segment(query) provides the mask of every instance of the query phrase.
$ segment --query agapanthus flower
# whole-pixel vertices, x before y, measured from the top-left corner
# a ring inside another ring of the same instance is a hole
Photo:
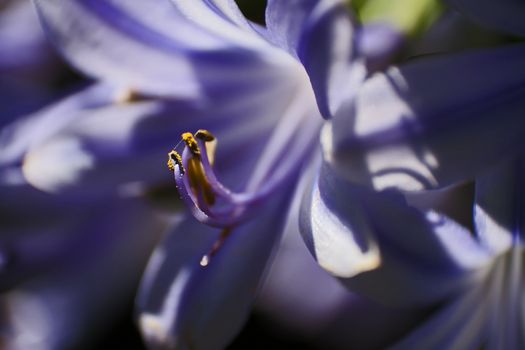
[[[523,91],[503,94],[522,85],[523,45],[519,45],[411,61],[370,77],[372,70],[386,65],[381,59],[392,51],[361,50],[358,32],[362,33],[343,0],[268,1],[265,29],[248,21],[232,0],[203,1],[161,0],[131,4],[125,1],[57,0],[35,0],[50,37],[74,66],[91,76],[121,88],[125,97],[119,105],[116,98],[85,113],[77,110],[66,125],[34,145],[27,153],[24,174],[34,186],[53,192],[70,191],[85,195],[111,191],[143,193],[166,178],[158,171],[159,148],[173,146],[183,132],[183,144],[174,150],[169,161],[181,194],[194,217],[180,222],[152,256],[138,300],[139,323],[146,339],[152,347],[211,349],[223,348],[241,328],[274,247],[279,239],[296,183],[306,172],[318,173],[313,189],[305,201],[302,222],[306,241],[320,265],[349,285],[376,298],[401,303],[430,304],[444,299],[484,260],[465,233],[455,236],[457,226],[438,213],[416,211],[429,196],[412,194],[410,203],[395,187],[414,192],[449,186],[478,174],[503,157],[512,155],[524,128],[521,116]],[[324,165],[306,168],[317,153],[319,131],[323,123]],[[372,65],[365,52],[372,52],[380,64]],[[393,282],[399,289],[388,288]]]
[[[46,27],[69,59],[80,68],[100,78],[117,84],[137,95],[140,99],[90,110],[83,118],[68,115],[74,121],[35,145],[26,156],[24,175],[36,186],[47,191],[94,192],[126,188],[125,184],[140,181],[147,186],[162,180],[166,170],[159,167],[160,148],[169,149],[184,130],[208,129],[219,139],[219,151],[214,163],[225,173],[220,179],[230,183],[241,182],[251,193],[238,204],[228,202],[225,210],[239,213],[216,221],[229,235],[204,269],[203,259],[220,237],[190,220],[180,225],[153,257],[139,301],[143,310],[140,322],[148,339],[169,343],[181,317],[197,317],[183,326],[192,328],[189,336],[199,342],[209,342],[215,347],[223,347],[241,327],[268,259],[278,239],[295,183],[303,168],[312,156],[322,119],[319,115],[311,85],[302,65],[290,53],[265,40],[261,29],[243,19],[233,2],[221,5],[224,11],[232,11],[229,19],[221,18],[209,4],[159,1],[138,7],[120,2],[65,2],[39,1],[38,5]],[[353,24],[345,6],[339,2],[320,4],[313,2],[307,6],[297,4],[296,20],[306,23],[311,20],[311,34],[290,32],[286,44],[289,51],[311,62],[305,65],[320,74],[317,83],[318,98],[327,116],[331,113],[327,93],[323,87],[327,81],[354,74],[361,80],[364,69],[351,70],[349,66],[357,55],[353,47]],[[299,34],[304,46],[313,39],[309,35],[322,35],[315,41],[322,42],[334,34],[341,39],[342,47],[326,48],[339,62],[335,67],[323,66],[317,49],[305,47],[298,52]],[[267,25],[276,31],[292,19],[277,17],[277,3],[267,9],[275,12],[275,23]],[[175,167],[175,171],[193,175],[185,158],[183,168]],[[336,23],[343,23],[342,32],[332,33]],[[175,340],[180,344],[194,341],[186,337]],[[206,146],[200,145],[200,152],[204,159]],[[61,154],[68,156],[69,162],[61,162]],[[208,290],[213,290],[214,299],[207,296]],[[331,93],[338,102],[335,86]],[[173,293],[180,293],[180,300],[174,299]],[[192,13],[199,23],[189,20]],[[187,149],[185,157],[195,155]],[[182,291],[189,297],[182,300]],[[256,163],[256,155],[263,153]]]

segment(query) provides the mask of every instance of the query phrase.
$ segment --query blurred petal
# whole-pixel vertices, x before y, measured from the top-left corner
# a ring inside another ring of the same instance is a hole
[[[360,65],[356,65],[350,71],[350,64],[354,54],[354,30],[352,20],[348,9],[343,1],[335,0],[309,0],[305,1],[291,0],[270,0],[267,7],[266,20],[270,35],[277,44],[286,49],[300,60],[306,69],[313,87],[321,114],[326,117],[332,116],[344,97],[348,94],[349,87],[353,88],[353,81],[358,82],[364,78],[364,70]]]
[[[5,165],[12,163],[19,163],[28,150],[62,129],[69,124],[77,122],[77,110],[87,110],[105,105],[112,102],[116,99],[116,88],[105,84],[98,84],[87,88],[77,94],[68,97],[59,102],[49,106],[42,110],[18,119],[0,130],[0,147],[2,151],[0,154],[0,164]]]
[[[0,75],[4,78],[9,77],[24,78],[28,78],[34,81],[38,78],[45,78],[51,76],[55,71],[57,60],[46,38],[30,1],[26,0],[12,1],[0,9],[0,53]]]
[[[488,306],[484,299],[485,288],[472,288],[467,294],[446,304],[445,307],[434,315],[414,332],[391,348],[395,350],[414,349],[426,349],[430,350],[449,349],[479,349],[483,342],[482,336],[488,331],[488,324],[486,320],[489,311]]]
[[[0,325],[3,347],[14,350],[67,349],[78,348],[99,336],[101,332],[120,316],[129,302],[146,258],[158,236],[159,224],[145,207],[137,203],[114,203],[106,202],[104,207],[99,208],[97,217],[93,221],[93,238],[83,243],[83,252],[79,255],[71,254],[67,260],[51,273],[36,278],[1,296],[3,313]]]
[[[307,23],[308,19],[315,8],[322,0],[291,0],[287,1],[279,0],[269,0],[266,9],[266,24],[268,29],[268,33],[274,42],[290,53],[296,56],[301,38],[303,26]]]
[[[400,49],[404,47],[406,43],[406,39],[404,34],[389,24],[383,23],[370,23],[359,28],[357,35],[357,50],[360,56],[365,58],[367,69],[369,72],[373,72],[385,69],[399,53]]]
[[[93,77],[114,82],[139,91],[154,94],[177,96],[194,96],[204,92],[222,89],[224,81],[228,81],[231,85],[244,86],[253,80],[272,81],[282,74],[287,75],[287,69],[280,69],[272,55],[278,54],[278,50],[259,50],[261,43],[251,47],[241,47],[238,43],[206,31],[196,26],[183,17],[177,8],[170,0],[163,0],[135,3],[119,0],[104,1],[82,0],[35,0],[38,9],[48,34],[65,56],[74,66]]]
[[[439,188],[469,179],[499,160],[513,156],[520,148],[525,130],[525,120],[522,112],[525,108],[525,45],[520,44],[501,48],[422,59],[374,76],[363,84],[355,101],[348,101],[335,118],[331,130],[325,130],[323,141],[326,157],[340,174],[357,183],[367,184],[379,190],[392,187],[410,191]]]
[[[508,38],[504,35],[479,26],[469,20],[461,13],[454,11],[446,11],[421,37],[421,38],[410,47],[410,56],[417,56],[444,53],[459,52],[475,48],[491,47],[499,45],[508,41]]]
[[[404,197],[393,191],[379,193],[347,182],[337,177],[329,167],[325,165],[311,194],[303,204],[301,220],[302,232],[308,247],[320,265],[339,278],[350,288],[382,302],[405,305],[414,305],[433,302],[459,290],[471,279],[479,278],[473,272],[487,265],[492,256],[477,244],[468,230],[459,225],[445,215],[435,211],[420,211],[406,204]],[[391,285],[396,285],[396,290],[391,289]]]
[[[0,290],[4,290],[31,277],[54,269],[69,262],[72,257],[78,258],[83,254],[86,243],[95,241],[98,233],[96,229],[97,222],[92,219],[97,216],[93,206],[80,203],[67,198],[53,197],[26,185],[17,186],[0,186],[2,201],[0,201],[0,261]]]
[[[525,172],[523,157],[515,161],[507,163],[493,169],[476,180],[476,196],[475,219],[477,233],[481,242],[496,253],[502,253],[510,249],[512,245],[525,240],[525,224],[522,219],[525,214],[525,187],[523,183]]]
[[[485,0],[447,0],[445,1],[469,17],[482,24],[494,29],[500,30],[510,34],[521,36],[525,36],[525,3],[521,0],[501,0],[497,1]]]
[[[60,104],[46,111],[46,117],[74,121],[32,146],[25,157],[23,167],[24,173],[30,183],[44,191],[92,194],[124,190],[126,185],[137,186],[139,191],[145,185],[160,181],[171,182],[171,177],[165,166],[167,152],[178,143],[183,132],[209,129],[218,139],[218,168],[220,172],[240,165],[249,167],[258,158],[248,153],[265,143],[295,92],[295,81],[284,81],[270,89],[253,83],[250,89],[245,89],[241,98],[230,90],[216,99],[147,100],[125,103],[107,103],[100,106],[79,107],[74,111]],[[232,163],[231,152],[237,152],[237,160]],[[82,99],[83,92],[77,97]]]
[[[222,37],[227,38],[233,41],[237,41],[242,45],[251,46],[257,39],[257,32],[247,20],[242,13],[234,0],[220,0],[198,1],[171,0],[177,9],[191,21],[196,25],[204,28],[212,33],[216,33]]]
[[[0,130],[6,125],[10,123],[19,117],[34,112],[48,103],[51,98],[51,92],[45,89],[26,82],[10,80],[0,78]]]
[[[490,269],[486,270],[482,279],[472,285],[462,294],[444,304],[419,327],[411,334],[396,345],[392,349],[474,349],[485,348],[490,350],[503,349],[523,349],[523,310],[521,306],[525,290],[523,284],[523,248],[515,244],[507,253],[497,256],[492,262]]]
[[[223,349],[240,330],[248,315],[263,273],[274,247],[279,240],[287,211],[289,193],[286,191],[276,196],[270,205],[262,209],[260,214],[252,220],[233,229],[209,260],[203,262],[202,257],[209,254],[218,238],[216,230],[206,227],[191,220],[187,220],[170,235],[155,253],[146,272],[138,301],[140,326],[143,334],[150,346],[158,348],[183,349]]]

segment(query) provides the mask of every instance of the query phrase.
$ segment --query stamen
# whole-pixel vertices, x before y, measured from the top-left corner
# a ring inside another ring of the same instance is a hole
[[[168,158],[167,165],[169,169],[172,173],[175,169],[175,165],[177,165],[180,169],[181,176],[185,174],[185,170],[182,162],[182,158],[179,153],[174,150],[172,150],[172,151],[168,153]]]
[[[214,161],[215,152],[217,144],[216,137],[208,131],[203,129],[199,129],[195,134],[195,138],[197,139],[197,143],[200,149],[204,149],[206,152],[201,152],[201,156],[203,155],[208,158],[209,163],[213,165]],[[204,166],[204,161],[203,164]],[[206,167],[205,170],[206,172]]]
[[[183,140],[194,155],[200,155],[200,150],[198,146],[197,142],[194,137],[190,132],[187,132],[182,134],[182,140]]]
[[[208,131],[203,129],[199,129],[195,134],[195,138],[199,139],[205,142],[210,142],[215,140],[215,136]]]
[[[273,193],[286,185],[286,178],[298,176],[302,166],[315,147],[320,123],[308,123],[303,126],[294,118],[292,133],[288,135],[279,134],[279,136],[288,136],[284,142],[280,141],[277,149],[278,153],[270,160],[264,159],[266,164],[265,169],[259,169],[255,180],[249,181],[244,190],[240,192],[235,192],[224,186],[217,177],[213,168],[213,159],[217,142],[216,138],[208,130],[199,130],[194,134],[187,132],[182,135],[182,140],[187,146],[181,154],[180,162],[185,168],[185,174],[182,173],[183,166],[175,167],[175,178],[180,195],[196,219],[210,226],[226,229],[236,226],[257,214],[261,204]],[[203,257],[201,264],[207,265],[210,255]],[[172,164],[180,164],[175,159]]]

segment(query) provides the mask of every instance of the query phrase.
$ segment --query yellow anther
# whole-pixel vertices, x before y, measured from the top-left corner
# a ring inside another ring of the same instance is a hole
[[[193,157],[188,160],[188,174],[189,178],[190,186],[195,194],[202,190],[203,200],[209,205],[213,205],[215,202],[215,195],[209,183],[204,171],[201,161],[197,158]]]
[[[182,139],[190,150],[194,155],[200,155],[200,150],[198,146],[197,142],[194,137],[190,132],[187,132],[182,134]]]
[[[205,142],[205,146],[207,154],[210,164],[212,164],[213,166],[214,160],[215,152],[217,144],[217,141],[214,135],[210,132],[208,130],[200,129],[195,134],[195,138],[196,138]]]
[[[175,169],[175,165],[178,165],[181,173],[183,176],[185,172],[185,170],[182,162],[182,158],[179,153],[173,150],[172,151],[168,153],[168,159],[167,164],[170,171],[174,171]]]
[[[208,131],[203,129],[199,129],[195,134],[195,138],[199,139],[205,142],[210,142],[215,140],[215,136]]]
[[[207,155],[212,149],[211,156],[211,161],[213,161],[214,146],[216,143],[215,137],[209,132],[205,130],[200,130],[195,133],[195,137],[191,132],[186,132],[181,135],[182,139],[193,155],[187,162],[187,169],[183,168],[181,156],[175,151],[169,153],[168,167],[173,171],[175,164],[179,165],[182,174],[187,173],[190,187],[195,195],[201,194],[204,201],[208,205],[213,205],[215,202],[215,194],[206,176],[202,162],[200,149],[196,139],[197,138],[206,142],[206,149]]]

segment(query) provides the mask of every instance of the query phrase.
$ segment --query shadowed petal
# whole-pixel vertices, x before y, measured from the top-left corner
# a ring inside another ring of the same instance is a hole
[[[483,342],[482,335],[486,333],[489,329],[487,319],[490,310],[484,299],[484,294],[487,290],[479,288],[473,288],[465,295],[446,304],[445,307],[434,315],[414,332],[391,348],[395,350],[414,349],[426,349],[430,350],[451,349],[469,349],[474,350],[479,349]]]
[[[128,202],[112,203],[107,201],[92,219],[91,224],[85,227],[86,231],[91,229],[91,236],[82,237],[78,243],[83,239],[82,248],[74,252],[66,252],[67,258],[50,273],[45,273],[20,285],[15,289],[2,294],[0,300],[2,304],[0,327],[2,335],[2,345],[6,348],[16,350],[41,349],[70,349],[82,347],[96,339],[121,316],[130,301],[145,260],[157,238],[161,226],[153,218],[152,213],[141,204]],[[69,232],[74,237],[79,232]]]
[[[35,111],[42,107],[51,100],[52,94],[51,92],[47,90],[29,83],[19,81],[5,80],[0,78],[0,130],[19,117]],[[1,139],[4,136],[0,136],[0,143],[4,142]]]
[[[514,244],[518,244],[524,240],[525,224],[522,219],[525,212],[525,187],[523,183],[525,172],[523,157],[494,168],[476,179],[476,196],[475,219],[477,233],[481,242],[496,253],[501,253],[507,251]]]
[[[480,23],[494,29],[500,30],[510,34],[521,36],[525,36],[525,3],[521,0],[501,0],[497,1],[485,0],[447,0],[445,1],[469,17]]]
[[[392,349],[471,349],[475,350],[481,348],[493,350],[502,349],[522,349],[524,344],[521,335],[523,328],[523,310],[520,306],[522,302],[524,293],[522,277],[523,271],[523,248],[515,244],[507,253],[498,256],[493,260],[490,268],[483,274],[482,279],[474,283],[463,293],[444,304],[419,327],[411,334],[396,345]]]
[[[0,291],[12,286],[38,274],[52,270],[57,267],[68,262],[74,256],[78,258],[86,243],[96,240],[97,234],[93,232],[97,223],[92,223],[94,216],[94,207],[66,198],[50,196],[26,185],[0,186],[2,197],[0,204],[0,261]]]
[[[217,231],[190,220],[184,221],[165,241],[156,251],[146,272],[138,301],[140,326],[146,340],[151,346],[160,348],[206,350],[221,349],[227,345],[241,328],[247,317],[262,275],[275,245],[278,241],[284,224],[289,199],[288,190],[273,198],[272,203],[261,211],[257,218],[232,229],[215,252],[210,254],[219,237]],[[206,254],[210,260],[202,260]]]
[[[58,60],[44,34],[34,10],[33,6],[29,0],[19,0],[17,1],[11,1],[0,9],[0,59],[0,75],[4,78],[26,79],[30,82],[37,84],[50,78],[56,73],[58,65]]]
[[[325,132],[323,142],[327,159],[348,179],[380,189],[394,187],[410,191],[434,188],[439,188],[471,178],[479,172],[503,158],[512,156],[520,147],[525,129],[525,120],[522,112],[525,108],[525,45],[520,44],[501,48],[423,59],[402,66],[389,69],[385,74],[377,74],[363,84],[355,102],[349,100],[334,119],[332,130]]]
[[[332,116],[344,97],[350,93],[349,88],[353,88],[353,81],[358,82],[364,78],[364,68],[360,65],[355,65],[351,71],[350,64],[354,54],[354,30],[352,20],[348,9],[343,1],[333,0],[309,0],[305,1],[291,0],[270,0],[267,7],[266,20],[270,37],[279,45],[298,58],[304,66],[308,74],[313,87],[321,114],[326,117]]]

